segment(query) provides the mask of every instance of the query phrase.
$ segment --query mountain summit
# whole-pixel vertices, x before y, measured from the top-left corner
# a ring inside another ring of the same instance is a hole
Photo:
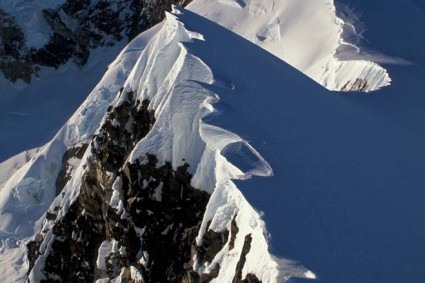
[[[367,96],[370,105],[333,90],[372,91],[388,85],[390,81],[387,71],[375,63],[354,57],[344,61],[336,55],[341,51],[344,22],[337,17],[333,1],[283,1],[229,0],[209,1],[195,0],[185,8],[177,7],[166,13],[164,21],[140,34],[124,47],[87,98],[50,141],[41,147],[26,151],[0,164],[0,278],[12,282],[294,282],[317,279],[326,282],[398,282],[403,279],[415,283],[425,276],[414,259],[423,255],[420,221],[423,217],[424,152],[419,135],[410,135],[407,128],[393,123],[373,107],[374,96]],[[86,62],[88,69],[78,69],[65,65],[49,74],[74,74],[73,80],[95,65],[92,56]],[[420,84],[413,73],[388,66],[389,72],[397,78],[407,78],[416,89]],[[308,19],[312,10],[328,16]],[[23,88],[31,89],[41,86],[35,81]],[[105,1],[87,1],[89,8]],[[91,54],[102,54],[102,49],[93,49]],[[387,101],[395,98],[389,89]],[[311,42],[324,42],[314,48]],[[119,43],[111,52],[120,50]]]
[[[92,115],[87,115],[98,97],[91,96],[52,142],[34,157],[28,165],[32,167],[17,179],[11,178],[1,192],[6,196],[3,203],[2,230],[8,233],[20,232],[21,236],[29,237],[40,228],[38,233],[27,245],[27,261],[20,267],[29,271],[29,282],[41,282],[45,280],[73,281],[120,280],[160,282],[172,281],[181,282],[204,281],[231,282],[252,282],[284,280],[292,276],[314,277],[313,273],[303,268],[276,260],[269,252],[264,224],[259,215],[245,199],[231,179],[247,179],[253,175],[272,176],[272,170],[269,165],[252,146],[238,135],[207,121],[222,112],[214,107],[220,104],[220,95],[235,96],[231,92],[246,88],[232,82],[232,76],[219,77],[213,73],[226,73],[239,63],[256,58],[256,65],[274,67],[262,75],[268,77],[274,73],[287,74],[301,82],[308,80],[300,73],[283,63],[274,64],[274,57],[243,39],[187,10],[176,9],[166,20],[149,42],[91,138],[83,134],[93,123]],[[223,63],[212,68],[202,59],[204,54],[210,54]],[[27,214],[13,212],[25,205]],[[280,90],[280,85],[264,89],[273,92]],[[308,82],[315,91],[322,91],[314,83]],[[44,214],[44,204],[53,202]],[[37,180],[44,180],[35,191]],[[242,72],[236,79],[249,75]],[[259,77],[258,83],[268,84]],[[32,225],[36,220],[38,224],[33,230]],[[64,160],[59,161],[64,151]],[[229,161],[236,158],[235,164]]]

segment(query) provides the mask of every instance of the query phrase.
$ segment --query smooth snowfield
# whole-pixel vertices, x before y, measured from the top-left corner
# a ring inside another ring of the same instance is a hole
[[[356,49],[347,51],[343,59],[338,57],[337,50],[349,43],[344,37],[343,31],[346,23],[337,16],[334,0],[282,0],[278,1],[250,0],[195,0],[187,8],[233,31],[268,51],[293,66],[330,90],[357,91],[373,91],[389,85],[391,80],[386,70],[374,62],[378,61],[378,56],[359,56],[357,49],[361,48],[352,44]]]
[[[197,33],[191,42],[183,43],[190,55],[198,57],[211,71],[213,78],[212,84],[208,83],[209,77],[203,77],[202,87],[218,96],[218,103],[211,103],[216,111],[202,119],[203,123],[233,132],[243,140],[248,141],[272,167],[274,174],[271,178],[253,178],[247,181],[239,181],[235,183],[254,207],[263,211],[267,228],[271,235],[271,247],[274,254],[297,259],[317,274],[318,278],[324,282],[400,282],[407,278],[409,282],[421,282],[425,275],[423,270],[413,259],[422,258],[425,253],[423,246],[423,228],[420,224],[424,218],[425,153],[423,147],[401,129],[345,96],[335,95],[319,86],[291,67],[232,33],[188,11],[177,17],[184,23],[186,29]],[[220,201],[216,200],[210,204],[215,207],[215,218],[229,213],[219,213]],[[183,92],[189,96],[194,95],[186,84]],[[201,95],[205,92],[192,84],[191,88]],[[222,197],[231,187],[224,187],[224,193],[213,192]],[[142,140],[138,149],[148,149]],[[229,166],[220,172],[232,172]],[[237,174],[229,177],[240,179]]]
[[[216,107],[221,114],[209,118],[207,123],[212,123],[238,134],[250,143],[272,167],[274,174],[271,178],[257,178],[235,183],[252,205],[265,213],[264,219],[271,236],[272,252],[296,259],[316,273],[321,282],[424,282],[425,272],[420,263],[424,261],[424,228],[421,224],[425,218],[424,200],[425,196],[425,154],[421,134],[414,136],[398,125],[374,112],[378,107],[365,102],[385,100],[384,94],[364,101],[365,107],[359,97],[334,95],[311,82],[301,74],[252,45],[246,44],[236,45],[234,35],[224,30],[218,33],[218,28],[210,29],[212,23],[185,12],[185,26],[204,35],[205,41],[196,41],[185,46],[212,69],[214,74],[232,87],[206,86],[219,95],[220,100]],[[405,69],[404,77],[414,83],[415,89],[405,86],[411,92],[406,94],[417,99],[423,84],[413,72],[422,68]],[[398,115],[408,110],[399,109]]]
[[[15,84],[7,81],[0,72],[0,132],[0,163],[14,155],[26,150],[43,145],[51,139],[87,97],[102,77],[109,63],[113,61],[123,47],[122,43],[113,48],[102,48],[93,52],[86,66],[81,69],[70,63],[55,70],[51,68],[43,68],[39,78],[34,78],[31,84],[26,84],[20,81]]]

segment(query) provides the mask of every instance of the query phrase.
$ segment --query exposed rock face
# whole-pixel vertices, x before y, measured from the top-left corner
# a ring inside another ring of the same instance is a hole
[[[63,159],[63,169],[57,180],[58,195],[70,179],[66,173],[68,167],[72,165],[72,158],[81,158],[84,153],[90,154],[81,182],[79,195],[61,216],[57,213],[64,208],[58,207],[46,214],[46,221],[51,221],[50,229],[45,229],[27,245],[30,268],[29,273],[43,274],[41,278],[30,277],[28,281],[53,282],[93,282],[99,279],[113,280],[118,278],[124,282],[207,282],[219,275],[220,265],[206,273],[197,274],[194,270],[194,257],[201,264],[213,262],[214,257],[228,244],[229,250],[233,250],[235,239],[239,230],[234,217],[229,229],[219,233],[209,229],[202,236],[202,243],[199,247],[196,242],[210,196],[207,192],[191,187],[191,175],[187,172],[190,165],[186,163],[174,169],[170,161],[160,165],[155,155],[148,154],[131,163],[126,161],[137,143],[147,135],[155,123],[154,112],[149,109],[149,100],[140,101],[136,100],[133,93],[121,91],[121,96],[126,97],[120,105],[108,109],[107,117],[89,147],[85,146],[73,148],[66,152]],[[242,280],[242,272],[246,255],[250,250],[252,238],[247,234],[233,282],[260,282],[254,274],[249,274]]]
[[[37,74],[41,66],[57,68],[71,60],[79,66],[84,66],[90,55],[91,50],[104,46],[112,46],[121,40],[130,40],[140,33],[161,21],[164,17],[164,11],[170,11],[172,4],[181,5],[187,5],[191,0],[157,0],[153,1],[145,0],[140,1],[136,0],[129,1],[123,0],[108,1],[104,0],[97,1],[91,0],[78,1],[74,0],[67,0],[64,4],[54,9],[45,9],[42,13],[51,30],[50,40],[42,47],[37,49],[28,47],[22,30],[11,15],[0,9],[0,69],[6,78],[13,82],[20,79],[30,84],[32,76]]]
[[[211,231],[204,236],[204,245],[198,248],[195,243],[210,194],[190,186],[191,176],[187,171],[189,163],[174,169],[169,161],[159,167],[155,155],[148,155],[132,164],[124,162],[137,142],[147,134],[155,122],[154,113],[148,109],[149,101],[133,101],[133,92],[121,94],[127,96],[126,102],[114,108],[110,107],[108,117],[97,135],[93,139],[91,157],[81,183],[80,193],[76,201],[72,203],[64,217],[57,219],[53,227],[53,239],[49,244],[42,234],[28,244],[28,257],[31,267],[42,273],[45,279],[41,282],[91,282],[101,278],[124,278],[130,282],[152,282],[205,282],[214,277],[214,273],[201,276],[192,271],[192,258],[198,253],[209,262],[228,240],[228,231],[222,234]],[[80,147],[67,152],[64,157],[64,165],[68,164],[70,156],[80,156],[88,147]],[[104,254],[97,254],[102,243],[113,243],[114,247]],[[58,186],[62,186],[69,178],[64,172]],[[47,220],[55,220],[56,216],[54,211],[48,213]],[[42,245],[50,245],[45,251],[41,249]],[[41,254],[44,258],[44,264],[39,260]]]
[[[249,234],[245,236],[245,239],[240,259],[236,267],[235,277],[233,279],[232,283],[241,282],[242,278],[242,270],[244,266],[246,260],[246,256],[249,252],[251,248],[252,236]]]
[[[30,82],[32,74],[37,72],[37,67],[31,63],[31,57],[25,42],[24,34],[20,28],[15,22],[14,18],[1,9],[0,10],[0,69],[6,78],[14,82],[18,79],[21,79],[26,82]]]
[[[76,159],[81,160],[86,150],[87,150],[88,144],[84,144],[81,146],[73,147],[67,150],[65,153],[63,157],[61,171],[60,171],[56,180],[56,196],[61,192],[66,184],[71,178],[73,176],[69,173],[73,171],[75,165],[74,164],[74,159]]]
[[[261,245],[263,262],[268,262],[267,246],[260,219],[233,184],[225,180],[217,181],[213,167],[220,161],[227,165],[226,161],[214,156],[218,151],[204,147],[205,159],[198,161],[190,156],[196,146],[181,150],[179,145],[172,148],[180,154],[162,155],[161,140],[157,138],[158,131],[165,131],[173,125],[166,115],[174,112],[163,105],[180,92],[164,92],[150,96],[145,94],[144,86],[154,88],[155,82],[164,82],[164,78],[156,76],[147,81],[131,84],[130,77],[110,107],[87,148],[71,149],[63,158],[64,169],[57,183],[63,186],[46,215],[40,234],[28,246],[28,258],[30,262],[29,282],[110,282],[208,282],[214,279],[219,282],[259,282],[257,278],[275,278],[276,264],[270,260],[270,264],[255,263],[253,252]],[[174,15],[170,15],[162,30],[152,42],[160,42],[166,46],[177,46],[180,51],[184,51],[178,41],[168,42],[163,40],[170,31],[168,24],[178,29],[174,36],[184,37],[183,24],[178,26]],[[73,176],[68,181],[66,166],[72,163],[70,157],[83,154],[84,156],[76,169],[72,170]],[[204,109],[195,104],[195,109],[201,112],[177,121],[181,123],[199,122]],[[191,63],[198,63],[186,53],[182,52],[178,58],[183,58]],[[195,88],[200,95],[199,103],[205,103],[207,98],[200,88]],[[177,105],[175,110],[185,114],[189,109]],[[205,170],[202,174],[203,179],[197,179],[200,168]],[[193,100],[197,97],[187,96],[184,102]],[[135,68],[132,75],[142,77]],[[201,70],[195,66],[191,66],[197,73]],[[209,181],[220,184],[214,187]],[[143,147],[152,142],[152,147]]]
[[[147,164],[129,164],[122,176],[122,189],[124,193],[125,210],[133,217],[134,225],[141,228],[143,232],[140,238],[143,245],[143,258],[142,273],[149,282],[181,282],[183,277],[192,270],[189,263],[192,259],[191,248],[195,241],[209,197],[207,193],[196,189],[190,186],[191,175],[187,172],[188,164],[173,170],[170,162],[158,168],[155,156],[147,155]]]
[[[358,78],[353,82],[349,81],[342,87],[341,91],[357,91],[362,92],[366,90],[368,86],[367,83],[367,81],[359,78]]]

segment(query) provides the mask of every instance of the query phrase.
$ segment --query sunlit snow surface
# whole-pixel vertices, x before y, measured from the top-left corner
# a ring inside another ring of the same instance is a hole
[[[36,222],[47,210],[54,198],[55,182],[62,164],[62,157],[67,149],[90,141],[93,134],[106,112],[107,107],[113,100],[126,79],[148,41],[162,25],[158,25],[138,37],[122,50],[117,58],[110,64],[106,73],[84,102],[50,142],[36,150],[30,151],[11,158],[0,165],[0,169],[4,170],[0,175],[0,266],[0,279],[5,278],[10,282],[21,282],[26,275],[27,264],[24,258],[25,242],[40,230]],[[71,83],[59,73],[59,88],[61,82]],[[31,93],[36,96],[38,95],[34,88],[30,88]],[[75,102],[75,98],[71,96],[67,98]],[[31,189],[38,189],[38,195]],[[73,73],[71,69],[63,72]],[[32,183],[37,186],[28,185]],[[66,84],[61,86],[66,88]]]
[[[149,99],[151,108],[155,109],[156,122],[148,135],[139,142],[130,155],[128,163],[148,153],[156,155],[160,164],[170,159],[175,167],[187,161],[190,165],[189,169],[193,176],[193,186],[211,192],[212,196],[207,208],[197,240],[200,245],[209,221],[211,229],[218,232],[230,228],[232,218],[236,221],[239,231],[234,243],[235,248],[230,250],[228,242],[208,265],[200,265],[194,258],[194,267],[196,271],[207,272],[219,264],[227,267],[221,269],[215,282],[231,282],[244,244],[246,234],[250,234],[253,240],[242,273],[242,278],[252,272],[265,282],[284,281],[290,277],[314,277],[312,272],[289,260],[279,260],[269,253],[265,228],[260,216],[247,201],[230,179],[247,179],[252,175],[270,176],[272,172],[267,162],[243,138],[222,128],[210,124],[205,118],[221,114],[215,106],[221,94],[227,95],[229,81],[215,73],[222,73],[228,64],[212,69],[196,54],[192,52],[191,47],[201,47],[201,53],[210,52],[212,48],[224,55],[223,59],[236,52],[242,53],[236,58],[247,60],[253,56],[267,64],[273,64],[275,58],[256,46],[226,30],[188,11],[177,10],[175,15],[168,14],[166,22],[146,46],[124,85],[123,95],[118,95],[112,104],[116,107],[126,100],[126,91],[134,91],[138,100]],[[89,148],[64,190],[54,201],[50,209],[59,206],[58,217],[62,217],[67,211],[70,204],[78,196],[81,179],[85,169],[84,165],[91,152]],[[244,172],[228,162],[222,152],[226,147],[226,154],[243,149],[251,153],[250,162],[255,168]],[[321,87],[310,81],[295,70],[278,60],[277,64],[286,73],[296,72],[293,76],[309,81],[313,88],[323,91]],[[29,276],[31,281],[40,280],[43,276],[39,271],[42,267],[45,255],[42,255]],[[77,113],[70,121],[78,125],[86,125],[91,121]],[[43,220],[42,230],[47,231],[45,243],[49,242],[52,236],[49,222]],[[91,106],[92,97],[80,109]],[[197,45],[204,42],[212,43],[212,47]],[[7,229],[12,229],[13,224],[13,216]],[[116,205],[116,198],[112,198],[111,205]],[[219,87],[220,91],[212,90],[213,86]],[[206,26],[201,29],[197,28],[197,24]],[[71,128],[73,133],[82,133]],[[230,146],[241,142],[241,146]],[[262,76],[257,81],[261,84]],[[80,135],[74,136],[81,139]]]
[[[329,0],[286,0],[278,1],[266,0],[194,0],[188,8],[212,20],[246,38],[294,66],[324,86],[332,90],[347,89],[359,87],[366,91],[374,90],[386,85],[391,81],[385,69],[372,62],[381,62],[383,57],[376,54],[359,54],[351,49],[345,48],[344,57],[340,60],[336,58],[343,42],[347,41],[359,45],[357,41],[352,42],[353,34],[346,37],[342,33],[344,26],[344,21],[337,17],[334,2]],[[14,85],[6,81],[0,73],[0,130],[9,134],[0,136],[0,162],[24,150],[40,146],[47,142],[82,102],[100,78],[109,62],[113,60],[123,46],[119,44],[116,48],[94,50],[87,65],[81,71],[71,63],[56,70],[43,68],[39,79],[35,78],[29,86],[20,81]],[[16,1],[6,0],[0,2],[0,7],[13,15],[24,31],[27,44],[33,47],[42,46],[52,32],[41,17],[42,9],[47,7],[54,8],[64,1],[43,0],[39,1]],[[351,19],[343,18],[351,24]]]
[[[391,80],[386,70],[374,62],[379,61],[380,56],[360,56],[357,51],[361,46],[356,46],[357,42],[350,42],[351,37],[361,36],[355,32],[344,38],[345,21],[337,16],[334,0],[282,0],[278,1],[248,0],[198,0],[192,2],[187,8],[233,31],[265,49],[293,66],[330,90],[351,90],[374,91],[390,84]],[[348,44],[356,49],[346,51],[344,58],[338,57],[337,51]],[[349,24],[350,17],[345,20]]]
[[[186,21],[186,26],[205,34],[205,42],[199,41],[188,45],[188,49],[210,67],[216,75],[233,87],[226,88],[210,86],[221,97],[217,107],[222,114],[214,117],[209,122],[237,133],[252,145],[272,167],[275,176],[268,178],[256,178],[236,183],[253,206],[265,212],[264,218],[272,238],[272,250],[279,254],[295,258],[314,271],[322,282],[422,282],[425,274],[419,263],[424,259],[424,226],[419,224],[425,219],[424,201],[425,197],[425,152],[418,136],[414,138],[402,129],[373,112],[374,108],[367,108],[350,97],[331,95],[272,57],[254,48],[234,48],[225,32],[220,33],[220,41],[208,40],[215,37],[206,31],[208,22],[196,25]],[[411,89],[411,98],[421,93]],[[423,85],[418,79],[416,86]]]
[[[254,208],[264,211],[263,218],[271,235],[271,250],[274,255],[296,259],[317,274],[319,282],[424,282],[425,228],[421,224],[425,218],[425,167],[425,132],[423,128],[425,101],[421,93],[424,88],[424,39],[418,36],[413,43],[409,35],[419,35],[425,24],[424,12],[409,2],[394,0],[389,3],[382,1],[371,3],[358,1],[359,8],[366,8],[365,21],[373,27],[368,31],[372,45],[392,56],[399,56],[417,65],[405,66],[387,66],[393,78],[393,86],[373,96],[350,96],[332,95],[271,55],[188,11],[180,17],[188,30],[196,31],[199,39],[184,45],[189,53],[198,58],[211,70],[213,80],[205,80],[196,90],[207,90],[219,96],[218,102],[213,104],[216,113],[203,119],[215,133],[235,142],[247,141],[273,169],[274,176],[267,178],[255,178],[235,183]],[[23,244],[16,249],[8,249],[7,268],[1,270],[0,278],[16,278],[16,271],[21,267]],[[1,239],[8,239],[8,247],[15,247],[16,235],[2,230]],[[388,34],[382,32],[385,24],[396,21],[400,26]],[[233,161],[239,153],[226,151],[222,153]],[[222,192],[211,205],[226,201]],[[242,171],[232,168],[239,174],[233,178],[243,177]],[[287,271],[283,261],[275,260]],[[306,272],[304,276],[311,277],[312,273]],[[20,274],[25,275],[25,265]],[[165,152],[168,157],[175,153]]]

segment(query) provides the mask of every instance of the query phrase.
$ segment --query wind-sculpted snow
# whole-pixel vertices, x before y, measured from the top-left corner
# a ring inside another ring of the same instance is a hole
[[[25,276],[27,266],[23,258],[25,250],[25,239],[34,235],[39,229],[36,222],[47,210],[57,194],[56,189],[58,176],[62,166],[62,159],[66,151],[75,148],[79,148],[90,141],[94,132],[104,116],[109,105],[113,100],[127,77],[146,43],[159,26],[138,37],[127,46],[110,66],[108,71],[83,104],[48,144],[38,149],[36,153],[32,151],[28,154],[26,162],[22,166],[16,157],[1,164],[8,170],[6,178],[0,180],[0,230],[2,234],[0,241],[0,262],[2,266],[8,266],[0,271],[0,278],[7,278],[14,281]],[[68,168],[68,174],[72,175],[80,163],[81,158],[75,158]],[[9,264],[4,263],[17,253],[20,249],[16,260]],[[14,238],[18,244],[8,245]]]
[[[366,60],[360,60],[357,53],[353,51],[345,54],[344,59],[338,59],[337,50],[345,44],[343,30],[345,24],[343,20],[337,17],[333,0],[311,0],[293,1],[289,0],[275,1],[252,0],[222,1],[197,0],[191,3],[187,8],[231,30],[258,45],[290,64],[330,90],[345,91],[360,91],[365,92],[377,90],[390,84],[391,80],[386,70],[373,61],[377,59],[371,56]]]
[[[187,11],[176,10],[174,15],[168,14],[166,23],[145,49],[123,88],[128,92],[135,93],[138,101],[151,100],[149,107],[155,111],[156,122],[149,134],[138,143],[132,152],[128,161],[134,163],[147,154],[154,154],[159,160],[158,166],[170,160],[174,168],[186,163],[190,165],[189,172],[193,174],[192,185],[212,193],[197,239],[197,245],[202,247],[202,240],[207,230],[219,233],[230,229],[233,218],[239,230],[234,241],[235,250],[229,247],[230,241],[220,250],[211,262],[203,265],[199,258],[195,258],[194,269],[200,274],[213,272],[220,265],[219,273],[213,282],[229,282],[233,280],[246,235],[251,235],[252,241],[251,250],[248,250],[242,279],[249,274],[254,274],[264,282],[284,281],[278,262],[269,254],[264,224],[259,215],[249,204],[231,180],[236,179],[244,179],[253,175],[271,176],[272,170],[266,161],[238,135],[203,121],[211,114],[218,113],[214,106],[220,97],[206,86],[222,84],[214,74],[222,69],[212,70],[198,57],[192,54],[190,50],[191,42],[209,40],[203,36],[211,36],[216,27],[209,27],[201,33],[195,32],[199,28],[192,25],[190,29],[185,27],[186,21],[197,21],[199,17]],[[238,143],[246,144],[244,149],[250,152],[250,157],[255,168],[244,173],[228,161],[223,151],[240,151],[241,146],[230,147]],[[290,269],[282,268],[285,276],[305,277],[308,271],[300,267]],[[232,46],[232,53],[237,51],[238,38],[233,38],[226,43]],[[123,95],[114,105],[119,105],[128,99]],[[214,34],[210,41],[218,42],[221,38]]]
[[[276,267],[281,276],[312,275],[301,269],[291,269],[291,264],[273,258],[273,264],[267,265],[270,255],[262,252],[270,245],[256,237],[258,230],[248,230],[265,225],[252,210],[252,206],[265,211],[264,218],[271,234],[271,245],[276,254],[282,256],[291,250],[292,258],[297,258],[297,251],[304,255],[302,262],[329,282],[352,282],[385,279],[391,281],[390,268],[396,277],[420,278],[405,271],[396,271],[404,257],[398,257],[389,261],[388,247],[395,253],[394,245],[400,248],[403,256],[412,256],[412,247],[401,244],[403,238],[419,234],[412,217],[419,223],[424,211],[419,211],[422,193],[418,188],[423,184],[423,149],[407,139],[403,132],[381,120],[376,114],[365,110],[346,97],[334,96],[295,70],[266,52],[210,22],[188,11],[176,16],[185,26],[176,25],[177,30],[190,30],[192,35],[177,33],[177,37],[185,41],[176,49],[168,40],[164,44],[164,52],[145,54],[127,82],[128,91],[137,91],[139,99],[150,98],[158,121],[146,138],[140,141],[132,153],[130,161],[139,159],[146,152],[154,151],[162,162],[171,158],[175,166],[182,164],[184,158],[191,161],[189,169],[193,174],[192,185],[212,192],[197,241],[201,243],[206,231],[220,232],[226,226],[231,231],[233,219],[237,224],[239,234],[252,233],[252,251],[246,255],[243,275],[254,272],[260,279]],[[215,264],[220,262],[233,267],[219,270],[220,282],[228,282],[236,262],[232,260],[232,246],[244,246],[240,237],[223,248],[208,265],[194,265],[200,273],[214,270]],[[263,156],[254,162],[248,156],[248,164],[260,163],[262,175],[273,175],[268,178],[252,178],[246,181],[246,171],[236,167],[245,161],[234,144],[243,141],[248,143]],[[411,204],[405,213],[398,205],[399,200]],[[197,71],[192,75],[185,64],[181,64],[183,58]],[[392,266],[380,271],[379,266],[389,262]],[[185,133],[182,138],[172,127],[177,127]],[[406,196],[403,191],[411,192],[417,197]],[[251,266],[259,262],[265,263],[263,267]],[[200,122],[194,122],[189,117],[199,117]],[[155,70],[154,66],[164,66],[165,69]],[[198,130],[201,138],[193,139]],[[143,83],[147,77],[153,84]],[[319,268],[310,267],[309,260]],[[369,265],[375,266],[374,270],[367,269]],[[394,227],[391,222],[396,221],[398,226]],[[262,255],[267,259],[257,261]],[[316,234],[308,234],[312,228]],[[170,57],[174,63],[166,62]],[[247,197],[252,204],[245,202]]]
[[[196,42],[203,42],[205,35],[209,42],[220,43],[220,34],[225,31],[210,23],[200,33],[192,31],[197,29],[193,26],[189,29],[185,27],[185,22],[201,21],[201,18],[187,11],[176,10],[176,15],[169,14],[164,25],[144,50],[120,93],[136,93],[135,99],[139,101],[150,99],[149,107],[155,111],[155,123],[151,131],[136,146],[126,163],[131,164],[148,154],[154,154],[158,159],[158,166],[170,159],[174,168],[189,163],[189,172],[193,174],[192,185],[212,194],[196,242],[198,246],[213,233],[220,233],[225,230],[232,231],[232,236],[209,261],[205,262],[205,258],[194,258],[193,269],[201,275],[220,270],[213,280],[217,282],[227,282],[249,278],[257,278],[265,282],[284,281],[290,277],[314,277],[313,273],[293,263],[278,260],[269,253],[265,228],[260,216],[248,202],[234,184],[232,179],[245,179],[254,175],[269,176],[273,174],[270,166],[243,138],[220,127],[207,123],[208,118],[221,113],[220,109],[215,107],[223,90],[225,95],[234,87],[228,77],[220,77],[221,68],[211,69],[197,56],[190,51],[190,46]],[[94,126],[98,125],[105,107],[100,107],[91,115],[87,115],[94,101],[102,97],[102,92],[97,91],[93,93],[51,144],[43,152],[56,155],[52,159],[38,154],[34,159],[58,163],[67,146],[84,143],[91,135]],[[79,196],[82,177],[85,172],[90,150],[87,150],[81,161],[73,164],[72,176],[49,210],[53,212],[60,208],[56,217],[58,221],[65,218],[72,204]],[[47,232],[44,236],[44,243],[41,248],[44,252],[30,276],[33,280],[39,280],[45,277],[39,272],[52,248],[49,243],[55,236],[47,229],[51,224],[47,219],[31,228],[39,216],[35,212],[32,216],[26,215],[19,219],[26,219],[26,229],[36,231],[42,227]],[[244,52],[246,42],[232,35],[227,42],[232,44],[231,52]],[[232,164],[225,158],[236,159],[242,155],[246,155],[245,163],[253,167],[243,171]],[[126,103],[127,95],[119,95],[112,104],[115,108]],[[5,254],[11,256],[17,249],[8,249]],[[56,144],[60,147],[53,152],[48,149]],[[220,92],[212,91],[213,86],[219,86]],[[112,94],[116,85],[108,88]],[[23,265],[21,277],[28,265]],[[103,98],[97,104],[109,101]],[[54,180],[53,175],[44,180]],[[53,193],[51,189],[45,188],[47,192]],[[227,45],[222,43],[220,50]],[[260,52],[260,56],[269,56]],[[46,195],[45,203],[49,202]],[[32,234],[29,232],[22,237]]]
[[[205,118],[209,123],[238,134],[250,143],[272,167],[274,174],[269,178],[253,178],[235,183],[254,207],[264,211],[264,219],[271,234],[271,245],[278,254],[287,255],[289,250],[291,256],[310,268],[325,282],[396,282],[408,277],[410,282],[421,282],[425,274],[415,259],[423,257],[423,225],[417,225],[425,215],[423,210],[425,159],[423,146],[405,132],[405,128],[396,127],[385,120],[359,97],[355,100],[348,96],[333,95],[270,55],[248,44],[238,48],[231,33],[222,31],[219,40],[211,40],[219,33],[206,32],[212,23],[204,20],[191,21],[186,11],[185,26],[204,34],[205,41],[196,41],[185,45],[190,52],[200,58],[223,83],[206,86],[221,98],[214,106],[219,114]],[[392,97],[402,100],[397,93],[392,93]],[[420,75],[406,72],[405,77]],[[386,99],[377,100],[377,105]]]
[[[423,183],[423,149],[405,139],[403,132],[382,121],[376,115],[360,107],[345,96],[335,96],[268,52],[210,21],[187,10],[175,9],[145,48],[137,42],[127,51],[144,49],[136,64],[126,60],[125,51],[98,87],[54,140],[36,154],[30,163],[22,166],[0,191],[2,204],[1,259],[11,262],[0,274],[9,281],[22,281],[30,264],[34,264],[29,277],[34,280],[49,279],[45,267],[56,263],[48,256],[60,254],[54,244],[61,241],[62,233],[74,231],[72,217],[83,218],[98,207],[74,208],[79,205],[96,201],[89,195],[103,193],[108,197],[102,200],[119,226],[129,218],[131,208],[145,217],[158,213],[136,205],[146,199],[137,194],[126,200],[124,185],[130,191],[154,190],[151,201],[160,203],[166,196],[164,182],[143,176],[154,171],[157,177],[170,176],[182,200],[185,188],[200,195],[210,194],[201,222],[191,232],[196,231],[189,254],[194,256],[182,267],[217,282],[247,281],[284,282],[293,277],[316,278],[314,272],[331,282],[375,281],[384,278],[391,283],[392,271],[397,279],[411,274],[396,271],[406,256],[411,257],[410,248],[400,244],[409,234],[416,235],[419,221],[423,215],[421,194],[412,189]],[[112,266],[113,275],[105,275],[105,266],[110,262],[101,258],[104,254],[126,257],[126,252],[115,239],[99,240],[97,257],[90,258],[103,273],[98,278],[119,280],[128,277],[137,280],[145,276],[133,267],[121,271]],[[140,226],[131,229],[137,237],[133,242],[141,251],[131,250],[132,255],[137,254],[137,266],[149,266],[149,247],[143,247],[143,237],[152,232]],[[51,205],[47,213],[40,218],[52,201],[61,163],[67,163],[63,189]],[[65,151],[91,141],[80,160],[61,160]],[[339,81],[341,87],[365,89],[364,81],[358,78],[350,83]],[[142,137],[132,132],[138,122],[147,123],[149,130]],[[148,121],[135,121],[133,113],[138,111],[149,117]],[[287,254],[313,270],[308,270],[293,262],[283,259]],[[28,259],[24,257],[25,245],[32,234]],[[244,0],[230,6],[242,9],[247,6]],[[190,185],[176,182],[182,175],[185,180],[190,176]],[[408,208],[399,208],[399,202],[410,200]],[[74,241],[81,240],[77,234],[63,236]],[[25,206],[19,219],[11,214]],[[199,252],[212,243],[210,253]],[[387,252],[400,247],[402,254]],[[403,191],[415,193],[414,201]],[[36,199],[45,202],[40,206],[31,202]],[[108,133],[104,127],[123,132]],[[173,229],[171,224],[161,234]],[[131,216],[135,222],[145,220]],[[102,226],[96,223],[96,234]],[[378,268],[388,263],[389,267],[385,269]],[[129,186],[143,180],[137,187]],[[120,155],[121,147],[128,151]],[[258,13],[261,9],[250,10]]]

